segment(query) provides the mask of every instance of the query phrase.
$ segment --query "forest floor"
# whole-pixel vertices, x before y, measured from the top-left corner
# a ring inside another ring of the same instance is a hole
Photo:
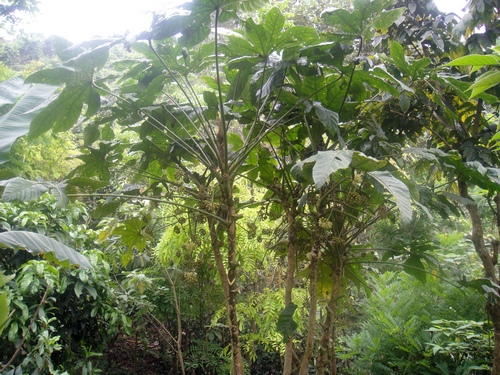
[[[106,375],[133,375],[137,374],[152,375],[162,375],[175,374],[175,370],[166,368],[164,364],[165,362],[161,357],[160,345],[155,341],[145,344],[139,340],[137,341],[132,337],[120,336],[112,347],[108,348],[103,357],[103,364],[101,368]]]

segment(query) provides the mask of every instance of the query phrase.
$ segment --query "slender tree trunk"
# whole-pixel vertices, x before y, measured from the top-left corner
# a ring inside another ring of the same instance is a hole
[[[310,254],[311,256],[310,262],[309,291],[310,304],[308,325],[305,351],[301,362],[300,375],[307,375],[308,371],[309,362],[311,358],[314,346],[317,306],[317,287],[318,257],[320,246],[319,241],[315,241]]]
[[[485,277],[495,283],[498,283],[496,268],[498,253],[497,245],[493,245],[490,253],[484,241],[484,231],[480,213],[476,203],[472,199],[468,193],[467,183],[459,179],[458,184],[460,195],[471,202],[466,205],[472,224],[472,242],[476,252],[482,261]],[[500,302],[496,296],[490,296],[487,303],[487,310],[494,328],[494,352],[492,370],[491,375],[500,375]],[[500,197],[494,197],[497,204],[497,224],[499,223],[498,218],[499,213],[498,208],[500,204]]]
[[[228,318],[230,326],[230,330],[232,350],[232,360],[233,370],[232,374],[237,375],[244,375],[244,367],[239,337],[239,329],[236,306],[236,299],[238,291],[236,276],[238,264],[237,265],[236,250],[236,213],[233,200],[230,197],[229,217],[230,223],[228,230],[228,276],[229,290],[227,307],[228,309]]]
[[[324,375],[328,365],[330,368],[330,375],[336,375],[336,368],[335,349],[332,342],[333,330],[336,316],[337,302],[340,286],[342,271],[342,267],[340,263],[332,269],[332,286],[330,298],[326,307],[326,312],[324,321],[322,324],[322,334],[320,342],[320,352],[316,368],[316,375]]]
[[[295,228],[296,212],[294,206],[288,208],[286,202],[282,205],[287,209],[288,239],[287,269],[285,291],[285,307],[292,302],[292,293],[294,285],[295,275],[296,252],[295,243],[295,238],[296,226]],[[286,345],[284,359],[283,375],[290,375],[292,370],[293,354],[294,347],[293,342],[293,338],[289,337]]]
[[[230,334],[232,357],[232,374],[240,375],[244,375],[244,368],[239,337],[239,331],[236,312],[236,290],[235,269],[230,265],[228,271],[225,267],[221,250],[221,240],[217,234],[217,225],[213,219],[209,219],[209,224],[211,241],[211,245],[215,260],[217,269],[221,280],[224,292],[226,306],[226,310]],[[234,263],[234,253],[228,261],[229,264]],[[231,247],[228,240],[228,249]]]

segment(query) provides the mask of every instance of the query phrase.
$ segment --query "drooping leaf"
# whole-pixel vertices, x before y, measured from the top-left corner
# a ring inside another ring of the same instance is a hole
[[[91,98],[91,93],[92,87],[90,82],[68,86],[64,89],[57,98],[41,111],[32,121],[29,130],[29,136],[35,138],[51,129],[56,132],[60,132],[68,130],[76,123],[80,116],[83,108],[84,103],[88,103]]]
[[[405,272],[413,276],[418,280],[421,282],[425,283],[426,281],[426,275],[425,268],[422,262],[421,257],[413,255],[411,255],[403,264],[403,268]]]
[[[321,189],[327,182],[331,174],[340,169],[344,169],[349,167],[352,160],[353,151],[345,150],[338,151],[321,151],[314,155],[296,164],[292,169],[292,174],[300,174],[305,164],[314,163],[312,170],[312,176],[316,189]]]
[[[500,290],[500,287],[489,279],[484,278],[469,280],[467,280],[464,275],[461,280],[460,279],[458,283],[462,286],[468,287],[473,289],[482,294],[486,291],[487,293],[492,291],[493,290],[495,291],[498,296],[498,290]]]
[[[80,298],[81,292],[82,294],[84,284],[79,280],[75,283],[74,291],[77,298]]]
[[[379,183],[394,197],[399,210],[403,221],[408,222],[412,219],[412,209],[410,197],[411,197],[408,187],[401,181],[389,172],[385,171],[374,171],[372,172],[368,172],[368,175],[375,179]]]
[[[351,165],[353,168],[359,171],[369,172],[370,171],[375,171],[380,169],[387,165],[387,161],[383,160],[379,160],[361,153],[359,152],[354,152],[353,155]]]
[[[402,48],[401,44],[395,41],[391,45],[390,49],[390,53],[394,63],[399,70],[406,75],[410,76],[410,73],[408,64],[406,61],[403,46]]]
[[[62,262],[67,261],[72,264],[77,265],[83,269],[87,269],[91,267],[90,261],[86,257],[75,250],[53,239],[37,233],[22,231],[0,232],[0,246],[8,248],[25,250],[35,255],[42,255],[50,253],[54,254],[58,261]]]
[[[472,91],[471,94],[471,98],[477,97],[477,96],[490,88],[500,84],[500,71],[491,71],[485,73],[478,78],[468,89]]]
[[[31,121],[39,112],[39,107],[54,94],[57,87],[46,85],[27,85],[23,83],[22,79],[18,77],[5,82],[0,83],[0,104],[14,104],[12,108],[5,114],[0,117],[0,164],[9,160],[8,155],[11,148],[16,139],[24,135],[28,132]]]
[[[319,102],[312,102],[315,109],[315,112],[321,122],[325,127],[329,133],[333,136],[338,133],[339,116],[337,112],[332,111],[326,108]]]
[[[485,55],[472,54],[455,59],[448,63],[443,66],[485,66],[496,65],[500,64],[500,56],[492,55]]]
[[[4,189],[1,200],[9,202],[14,201],[20,201],[24,202],[34,200],[38,198],[46,192],[49,191],[53,194],[57,201],[59,207],[66,207],[68,203],[68,199],[66,193],[66,185],[65,181],[53,183],[48,181],[39,180],[35,181],[25,179],[18,177],[3,181],[0,181],[0,186],[4,186]]]
[[[271,93],[273,89],[277,87],[281,87],[285,74],[287,67],[287,65],[284,61],[276,66],[268,79],[261,88],[257,90],[256,94],[257,98],[265,97]]]
[[[15,178],[8,180],[0,182],[0,186],[5,186],[2,196],[2,200],[8,202],[14,201],[18,201],[25,202],[37,199],[42,195],[49,190],[49,187],[45,181],[35,181],[24,179],[19,177],[15,177]]]
[[[289,338],[294,334],[298,326],[298,324],[294,321],[293,316],[297,306],[292,302],[286,305],[286,306],[280,314],[277,323],[277,329],[279,333],[283,336],[283,342],[287,342]]]
[[[191,24],[191,18],[186,15],[179,14],[175,14],[169,17],[161,19],[153,25],[152,30],[152,36],[153,40],[159,40],[166,39],[181,33],[183,30]]]

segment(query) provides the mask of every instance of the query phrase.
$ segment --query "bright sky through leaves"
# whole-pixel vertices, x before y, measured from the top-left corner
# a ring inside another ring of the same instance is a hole
[[[40,12],[32,17],[25,29],[27,32],[40,33],[46,36],[58,35],[76,43],[98,36],[106,37],[138,32],[149,29],[154,11],[162,11],[174,8],[185,1],[179,0],[65,0],[40,0],[39,6]],[[446,12],[454,12],[460,15],[462,10],[466,5],[466,0],[435,0],[439,9]]]
[[[46,36],[58,35],[76,43],[98,36],[105,37],[143,31],[148,29],[151,23],[153,12],[171,9],[185,1],[177,0],[87,0],[83,1],[71,0],[39,0],[39,12],[32,17],[25,28],[27,32],[41,33]]]

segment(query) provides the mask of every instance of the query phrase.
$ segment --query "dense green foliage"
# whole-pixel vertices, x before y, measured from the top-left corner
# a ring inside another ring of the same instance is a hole
[[[75,46],[60,38],[52,40],[60,64],[0,83],[0,155],[3,166],[1,221],[4,233],[0,286],[0,334],[6,338],[2,361],[5,372],[72,373],[120,372],[112,363],[118,346],[133,340],[133,372],[138,372],[139,348],[176,373],[257,373],[352,374],[500,372],[500,300],[497,271],[500,192],[498,161],[498,46],[498,4],[472,1],[469,16],[460,21],[442,14],[428,1],[353,0],[349,6],[302,11],[303,4],[281,3],[281,8],[264,6],[261,1],[198,0],[181,6],[178,13],[155,18],[151,30],[131,39],[94,40]],[[55,238],[66,247],[59,247],[44,238]]]

